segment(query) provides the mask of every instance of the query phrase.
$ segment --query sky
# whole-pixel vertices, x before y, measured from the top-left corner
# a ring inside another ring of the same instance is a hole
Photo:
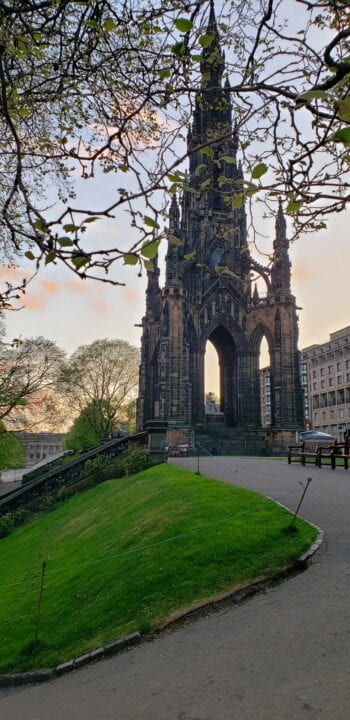
[[[126,287],[114,286],[92,281],[81,281],[66,270],[52,265],[42,269],[30,283],[27,294],[23,299],[23,309],[8,312],[6,316],[8,338],[44,336],[54,341],[70,354],[79,346],[100,338],[121,338],[136,346],[140,344],[141,332],[140,323],[145,309],[145,277],[139,278],[134,268],[126,268],[120,264],[115,266],[114,275],[120,282],[126,282]],[[296,298],[299,311],[300,348],[327,340],[330,333],[350,324],[349,272],[348,268],[349,240],[348,217],[346,213],[332,217],[328,224],[328,229],[307,235],[291,245],[292,277],[292,290]],[[216,352],[212,349],[206,354],[211,356],[207,369],[207,390],[218,391]],[[274,228],[270,226],[265,248],[272,247]],[[122,232],[128,233],[127,221]],[[267,363],[263,356],[262,365]],[[17,271],[10,271],[15,275]]]

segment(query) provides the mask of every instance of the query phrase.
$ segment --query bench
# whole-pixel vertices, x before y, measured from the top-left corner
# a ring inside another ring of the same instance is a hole
[[[189,448],[189,444],[180,444],[178,445],[174,446],[169,446],[166,448],[168,457],[187,457],[188,455]]]
[[[332,464],[332,457],[335,450],[337,448],[336,441],[330,444],[328,440],[305,440],[300,443],[288,446],[288,464],[292,464],[293,458],[300,461],[304,467],[307,461],[313,461],[317,467],[321,467],[322,463],[322,459],[330,458]]]
[[[346,438],[345,442],[340,444],[335,443],[330,454],[331,464],[331,468],[334,470],[337,465],[343,466],[346,470],[348,468],[350,456],[350,442],[349,438]],[[321,449],[320,460],[322,459],[323,455],[323,449]]]

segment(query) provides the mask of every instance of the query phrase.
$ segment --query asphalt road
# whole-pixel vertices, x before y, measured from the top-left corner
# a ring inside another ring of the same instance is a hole
[[[216,458],[200,461],[201,473],[258,490],[295,508],[302,490],[299,484],[311,476],[312,481],[303,506],[303,515],[324,529],[326,539],[306,571],[238,605],[232,604],[164,633],[155,639],[120,655],[87,667],[46,684],[17,689],[2,690],[0,694],[0,720],[315,720],[350,720],[350,473],[340,468],[333,472],[325,468],[287,466],[287,461]],[[187,468],[194,462],[190,459],[175,461]]]

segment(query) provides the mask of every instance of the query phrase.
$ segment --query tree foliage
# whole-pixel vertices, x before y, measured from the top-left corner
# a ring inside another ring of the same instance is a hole
[[[41,430],[44,423],[46,430],[50,421],[55,429],[59,421],[59,403],[54,389],[60,369],[64,359],[64,352],[52,341],[42,337],[17,340],[12,344],[0,343],[0,419],[5,421],[7,427],[15,430],[32,429]]]
[[[123,0],[23,0],[19,3],[0,1],[0,93],[2,112],[0,122],[1,226],[4,255],[13,260],[23,252],[36,270],[42,264],[61,262],[82,278],[93,277],[117,283],[108,273],[115,260],[148,269],[164,233],[161,227],[166,219],[165,191],[198,192],[198,188],[189,188],[183,164],[188,152],[184,139],[200,81],[205,90],[206,77],[199,76],[203,51],[213,66],[220,60],[207,25],[210,2],[158,2]],[[349,201],[350,94],[349,2],[328,0],[225,0],[216,7],[222,47],[226,49],[227,84],[240,137],[246,176],[241,199],[261,198],[272,211],[277,196],[287,197],[287,211],[294,219],[295,233],[323,228],[328,213],[343,210]],[[102,240],[101,220],[117,223],[125,209],[129,212],[133,238],[118,245]],[[101,182],[102,175],[110,178],[111,193],[104,199],[95,191],[96,201],[84,201],[85,189]],[[4,306],[17,291],[8,286],[3,288]]]
[[[113,414],[105,402],[97,402],[93,401],[85,408],[81,412],[66,435],[64,442],[65,449],[81,450],[98,445],[104,440],[112,436],[116,426],[114,419],[109,416]]]
[[[0,422],[0,470],[21,468],[25,465],[26,453],[24,445],[20,441],[13,433],[7,431],[6,428],[2,422]]]
[[[66,397],[69,402],[71,409],[78,413],[85,411],[83,416],[84,424],[88,422],[94,433],[100,437],[109,436],[115,427],[121,423],[127,413],[130,401],[134,399],[137,393],[138,379],[139,350],[123,340],[100,339],[95,341],[89,345],[80,346],[62,368],[58,385],[60,390]]]

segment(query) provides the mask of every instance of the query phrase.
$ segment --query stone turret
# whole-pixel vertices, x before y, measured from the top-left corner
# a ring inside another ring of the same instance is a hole
[[[276,229],[275,239],[273,245],[274,250],[273,263],[271,270],[271,292],[276,295],[288,295],[291,291],[291,264],[289,258],[289,243],[286,232],[286,222],[283,211],[282,203],[280,199],[275,225]]]

